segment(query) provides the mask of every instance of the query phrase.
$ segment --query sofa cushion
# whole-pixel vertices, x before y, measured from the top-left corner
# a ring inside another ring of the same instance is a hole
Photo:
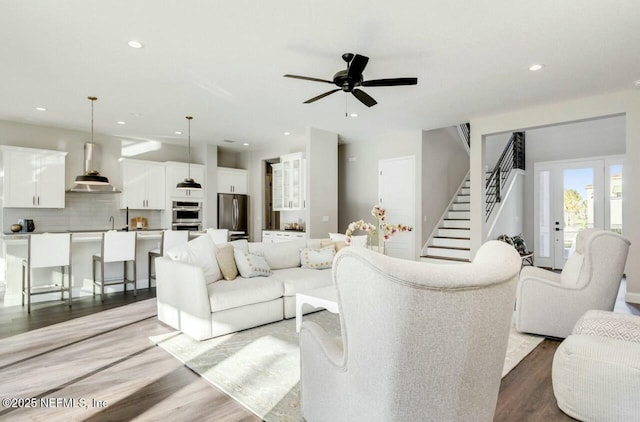
[[[234,248],[234,256],[236,265],[241,277],[248,278],[259,276],[267,276],[271,275],[271,270],[264,257],[260,255],[246,252]]]
[[[209,236],[200,236],[184,244],[170,249],[165,253],[171,260],[183,262],[192,265],[202,267],[204,275],[208,280],[218,280],[222,278],[222,273],[215,256],[217,249],[215,245]]]
[[[299,251],[306,246],[306,241],[302,240],[294,240],[284,242],[270,243],[258,242],[249,244],[249,253],[261,253],[272,270],[299,267],[301,266]]]
[[[301,266],[304,268],[315,269],[317,270],[331,268],[334,256],[335,256],[335,247],[333,244],[327,247],[318,249],[310,248],[303,248],[300,252],[300,256]]]
[[[238,270],[235,261],[234,252],[235,248],[229,244],[225,244],[227,245],[222,245],[216,249],[216,258],[223,277],[226,280],[234,280],[238,274]]]
[[[273,270],[273,275],[268,278],[281,282],[284,288],[284,296],[293,296],[298,293],[322,287],[328,286],[332,284],[332,273],[331,269],[318,270],[298,267],[300,268],[293,268],[277,270]]]
[[[239,307],[251,304],[270,301],[282,297],[283,291],[283,287],[281,282],[273,279],[272,277],[246,278],[239,277],[232,281],[221,280],[215,283],[211,283],[207,287],[212,312]]]

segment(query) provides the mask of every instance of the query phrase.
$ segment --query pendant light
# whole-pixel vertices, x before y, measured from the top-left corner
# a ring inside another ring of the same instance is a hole
[[[194,190],[199,190],[203,188],[200,183],[195,182],[193,178],[191,178],[190,171],[191,152],[190,141],[190,132],[191,120],[194,118],[191,116],[185,116],[188,121],[188,176],[181,182],[176,185],[177,189]]]
[[[108,185],[109,181],[107,177],[101,176],[97,170],[87,168],[84,174],[77,176],[75,180],[75,184],[88,185]],[[98,98],[90,95],[88,98],[91,102],[91,144],[93,147],[94,121],[94,103]]]

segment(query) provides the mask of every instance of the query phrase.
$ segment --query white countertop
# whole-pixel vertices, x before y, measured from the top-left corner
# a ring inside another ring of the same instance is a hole
[[[109,230],[98,230],[92,231],[82,230],[78,231],[69,230],[65,231],[50,232],[53,233],[72,233],[72,242],[89,242],[100,241],[102,238],[102,234]],[[30,234],[40,234],[45,232],[19,232],[15,233],[3,233],[0,237],[1,240],[8,244],[14,244],[26,242]],[[162,229],[156,229],[152,230],[130,230],[136,232],[139,240],[156,240],[161,238]]]

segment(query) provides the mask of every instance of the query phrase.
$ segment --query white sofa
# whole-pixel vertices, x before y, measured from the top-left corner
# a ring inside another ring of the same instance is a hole
[[[251,243],[244,241],[229,242],[236,248],[246,252],[263,256],[271,269],[271,275],[247,278],[239,276],[233,280],[224,280],[215,257],[217,246],[207,234],[190,242],[180,250],[169,251],[168,256],[156,258],[157,315],[159,320],[197,340],[202,340],[277,321],[295,316],[295,293],[331,285],[332,281],[331,269],[317,269],[301,267],[300,252],[302,248],[320,249],[321,239],[275,243]]]

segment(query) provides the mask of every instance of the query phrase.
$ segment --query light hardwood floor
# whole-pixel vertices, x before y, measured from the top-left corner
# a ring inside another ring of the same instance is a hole
[[[66,421],[71,420],[110,421],[140,420],[203,421],[256,421],[260,420],[228,396],[209,384],[168,354],[148,341],[149,336],[173,331],[156,320],[154,291],[141,290],[135,300],[132,295],[112,294],[103,305],[99,299],[85,298],[75,301],[71,311],[63,304],[55,302],[34,305],[30,316],[20,307],[0,307],[0,398],[35,398],[39,405],[33,408],[0,407],[0,420]],[[502,380],[495,417],[495,421],[571,421],[557,408],[551,386],[551,364],[558,341],[547,339]],[[42,408],[42,398],[74,399],[73,407],[65,407],[66,403],[53,401],[48,408]],[[619,301],[616,306],[619,311],[640,314],[640,308]],[[69,320],[62,329],[56,323]]]

